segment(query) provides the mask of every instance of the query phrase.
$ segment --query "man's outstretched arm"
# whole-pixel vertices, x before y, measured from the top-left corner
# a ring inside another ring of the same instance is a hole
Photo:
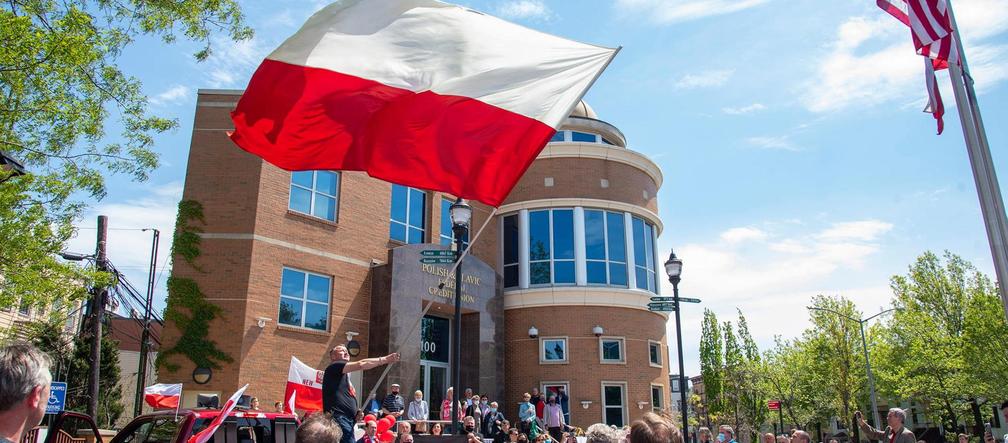
[[[343,373],[345,374],[356,371],[365,370],[399,361],[400,357],[398,353],[393,353],[383,357],[371,358],[361,360],[353,362],[348,362],[344,367]]]

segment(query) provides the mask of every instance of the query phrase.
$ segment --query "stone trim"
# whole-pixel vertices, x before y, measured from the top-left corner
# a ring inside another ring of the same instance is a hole
[[[655,294],[643,290],[602,287],[557,286],[559,287],[542,287],[519,290],[504,290],[504,310],[549,306],[596,306],[630,308],[651,312],[647,310],[647,305]],[[667,321],[669,313],[653,312]]]
[[[657,188],[661,188],[663,181],[663,174],[659,166],[644,154],[624,148],[616,147],[602,144],[574,142],[554,142],[548,144],[536,159],[561,158],[592,158],[618,162],[632,166],[648,174],[654,181]]]
[[[372,263],[361,260],[308,247],[256,234],[244,233],[199,233],[198,235],[204,239],[241,240],[253,240],[302,252],[363,267],[370,268]]]

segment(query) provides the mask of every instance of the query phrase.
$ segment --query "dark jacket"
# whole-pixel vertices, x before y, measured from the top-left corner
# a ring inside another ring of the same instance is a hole
[[[483,434],[487,436],[495,436],[500,429],[500,425],[495,422],[505,420],[504,415],[499,411],[493,413],[488,413],[484,416],[483,423]]]

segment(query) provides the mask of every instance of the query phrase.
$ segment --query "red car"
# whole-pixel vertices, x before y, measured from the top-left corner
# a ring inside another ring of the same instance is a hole
[[[192,435],[205,429],[221,411],[217,409],[195,409],[174,411],[160,411],[136,417],[107,443],[186,443]],[[242,410],[233,410],[207,443],[294,443],[296,430],[299,422],[295,415],[284,413],[271,413]],[[93,419],[86,415],[73,412],[63,412],[56,416],[48,430],[44,443],[105,443],[100,435],[95,439],[98,431]]]

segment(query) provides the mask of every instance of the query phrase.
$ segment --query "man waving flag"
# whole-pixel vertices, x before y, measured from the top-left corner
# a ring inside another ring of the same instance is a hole
[[[371,176],[396,183],[444,192],[498,206],[618,50],[580,43],[529,29],[465,8],[433,0],[340,0],[322,9],[261,63],[232,115],[236,130],[230,136],[238,146],[287,170],[364,170]]]

